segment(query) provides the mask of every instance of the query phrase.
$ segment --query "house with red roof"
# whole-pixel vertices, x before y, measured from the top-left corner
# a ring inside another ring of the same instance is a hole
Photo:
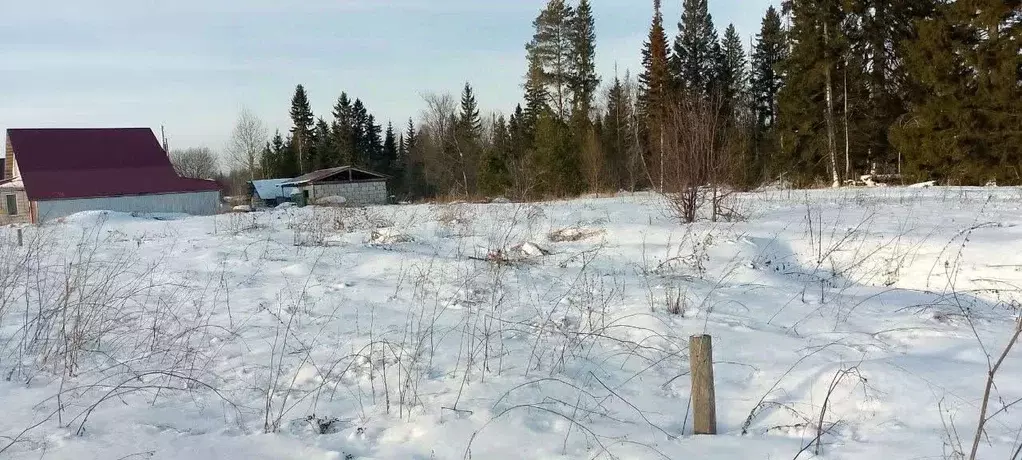
[[[196,215],[216,214],[220,206],[220,188],[214,181],[184,178],[176,173],[168,156],[151,130],[147,128],[118,128],[112,129],[7,129],[4,179],[0,184],[0,225],[15,223],[37,223],[83,211],[98,210],[138,213],[184,213]]]

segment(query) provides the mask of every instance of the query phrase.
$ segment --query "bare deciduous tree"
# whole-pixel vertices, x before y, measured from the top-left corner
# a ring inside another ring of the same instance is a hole
[[[198,147],[172,151],[170,157],[172,163],[177,174],[183,177],[199,179],[212,179],[218,174],[219,170],[216,158],[212,151],[206,147]]]
[[[422,96],[427,108],[422,112],[422,122],[420,146],[426,158],[433,161],[427,161],[427,176],[444,191],[468,194],[468,172],[465,168],[466,163],[463,151],[459,148],[456,130],[459,104],[454,96],[449,93],[427,93]]]
[[[245,169],[250,180],[254,180],[259,169],[259,161],[261,153],[268,139],[268,130],[263,121],[247,108],[243,108],[240,112],[228,145],[228,151],[233,167]]]

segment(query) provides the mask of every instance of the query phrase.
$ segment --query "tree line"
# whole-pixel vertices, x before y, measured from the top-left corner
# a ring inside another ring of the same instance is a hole
[[[406,199],[451,195],[525,198],[562,197],[585,193],[653,188],[667,193],[710,183],[745,189],[780,180],[796,186],[840,185],[866,174],[963,184],[1022,183],[1022,8],[1018,0],[786,0],[765,12],[757,35],[746,42],[730,24],[720,34],[708,10],[708,0],[684,0],[675,36],[668,38],[660,0],[652,0],[653,19],[643,48],[641,73],[634,79],[626,72],[605,80],[596,73],[596,23],[589,0],[549,0],[533,22],[534,37],[527,43],[522,102],[505,114],[481,114],[473,86],[466,82],[460,95],[433,93],[424,96],[425,111],[399,128],[379,123],[361,100],[342,93],[328,118],[313,116],[306,90],[299,84],[290,103],[291,128],[263,143],[235,142],[233,150],[250,177],[292,177],[325,167],[355,165],[390,175],[392,195]],[[235,131],[236,141],[243,128],[244,115]]]

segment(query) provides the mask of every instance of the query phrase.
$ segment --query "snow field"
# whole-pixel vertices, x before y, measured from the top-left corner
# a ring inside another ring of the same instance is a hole
[[[679,225],[654,195],[640,194],[557,202],[394,206],[353,209],[313,207],[202,217],[86,213],[25,231],[26,245],[18,248],[11,228],[0,234],[0,400],[0,458],[376,459],[663,458],[950,458],[971,448],[988,369],[1011,337],[1022,297],[1022,193],[1019,189],[934,187],[765,192],[741,195],[746,221]],[[979,458],[1011,458],[1021,444],[1022,416],[1012,403],[1022,398],[1022,356],[1016,348],[998,371]],[[713,336],[719,433],[716,437],[692,437],[688,403],[688,336],[705,332]]]

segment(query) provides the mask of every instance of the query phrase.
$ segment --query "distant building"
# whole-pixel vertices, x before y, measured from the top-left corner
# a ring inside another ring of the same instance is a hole
[[[332,197],[344,197],[346,205],[357,206],[386,204],[388,200],[387,182],[387,176],[382,174],[347,166],[314,171],[281,184],[284,190],[290,195],[301,195],[300,201],[310,204],[314,204],[325,198]]]
[[[0,184],[0,224],[40,222],[90,210],[149,213],[185,213],[199,215],[216,214],[220,205],[220,188],[214,181],[184,178],[177,175],[168,156],[151,130],[147,128],[118,129],[7,129],[4,180]]]
[[[274,207],[284,202],[290,201],[290,193],[292,189],[286,189],[281,185],[294,179],[267,179],[263,180],[249,181],[249,192],[252,199],[252,205],[256,207]]]

